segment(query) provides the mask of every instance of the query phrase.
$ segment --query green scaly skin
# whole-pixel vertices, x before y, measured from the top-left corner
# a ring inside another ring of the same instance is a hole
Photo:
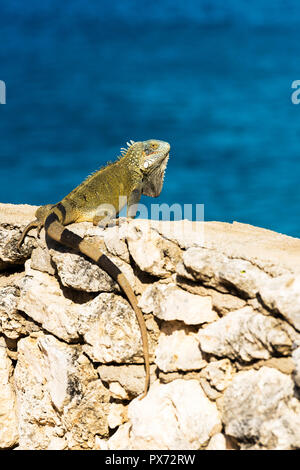
[[[154,197],[158,197],[162,189],[165,172],[169,156],[170,146],[167,142],[156,140],[149,140],[141,142],[133,142],[127,143],[128,147],[121,150],[122,156],[115,162],[99,170],[90,176],[57,204],[42,206],[36,211],[36,219],[25,228],[19,241],[18,248],[20,248],[26,235],[31,228],[37,227],[39,232],[43,226],[48,236],[66,246],[77,250],[94,261],[120,284],[134,310],[140,327],[142,340],[146,374],[144,393],[140,398],[144,397],[147,393],[150,381],[150,365],[146,325],[141,311],[138,306],[136,297],[127,279],[117,266],[99,249],[95,242],[86,240],[64,227],[68,224],[82,222],[91,222],[95,225],[107,225],[111,219],[115,218],[127,203],[127,217],[134,218],[137,210],[137,206],[142,194]]]

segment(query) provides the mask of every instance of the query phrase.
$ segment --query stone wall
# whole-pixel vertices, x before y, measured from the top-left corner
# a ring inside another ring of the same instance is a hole
[[[147,325],[151,356],[151,386],[146,398],[138,400],[144,386],[144,369],[139,329],[134,313],[116,283],[96,265],[84,257],[45,238],[44,230],[37,239],[35,229],[26,238],[21,255],[16,249],[16,244],[25,225],[34,218],[35,207],[0,205],[0,448],[45,449],[300,449],[300,240],[242,224],[175,222],[121,221],[120,227],[111,227],[104,230],[87,223],[75,224],[69,228],[83,236],[95,238],[102,248],[127,276],[135,291]]]

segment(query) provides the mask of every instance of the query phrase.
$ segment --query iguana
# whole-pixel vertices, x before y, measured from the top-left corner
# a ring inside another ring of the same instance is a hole
[[[48,236],[66,246],[77,250],[94,261],[115,280],[116,280],[125,293],[136,315],[141,332],[146,375],[144,392],[141,399],[147,394],[150,381],[150,370],[147,331],[142,313],[138,306],[136,297],[127,279],[117,266],[101,251],[95,242],[83,238],[66,228],[68,224],[80,222],[91,222],[95,225],[108,225],[109,221],[117,216],[127,202],[127,217],[134,218],[136,214],[138,203],[142,194],[157,198],[161,192],[166,168],[169,156],[170,146],[167,142],[156,140],[147,140],[138,142],[130,141],[125,148],[121,148],[121,154],[115,162],[107,165],[91,175],[57,204],[53,205],[49,204],[38,208],[35,215],[36,219],[25,227],[18,244],[19,250],[26,235],[31,228],[37,227],[38,233],[43,226]]]

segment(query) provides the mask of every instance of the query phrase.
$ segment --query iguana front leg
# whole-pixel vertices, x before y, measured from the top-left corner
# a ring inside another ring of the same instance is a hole
[[[135,218],[137,210],[138,210],[138,206],[142,193],[142,183],[141,185],[135,188],[131,193],[128,200],[127,209],[127,217],[130,218]]]
[[[95,215],[93,219],[93,225],[98,226],[103,228],[111,226],[119,225],[120,219],[116,217],[116,212],[114,208],[109,206],[105,207],[106,206],[102,207],[102,211],[101,215]],[[134,219],[136,215],[138,209],[138,205],[142,194],[142,184],[138,185],[131,193],[128,200],[127,205],[127,212],[126,217],[130,219]]]
[[[116,225],[118,220],[115,216],[115,212],[113,213],[108,213],[105,215],[95,215],[93,218],[93,224],[94,226],[98,226],[102,228],[107,228],[105,227]]]

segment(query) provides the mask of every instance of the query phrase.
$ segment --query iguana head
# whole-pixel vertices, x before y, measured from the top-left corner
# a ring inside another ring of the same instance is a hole
[[[169,143],[158,140],[148,140],[143,142],[143,154],[142,167],[141,169],[143,173],[143,188],[142,193],[147,196],[156,197],[160,195],[163,185],[165,172],[169,157],[170,147]]]
[[[139,171],[143,174],[142,191],[143,194],[151,197],[156,197],[160,195],[162,189],[166,167],[168,162],[170,147],[169,143],[163,141],[151,139],[146,141],[138,142],[131,141],[127,143],[128,147],[127,149],[121,149],[128,162],[137,166]]]

